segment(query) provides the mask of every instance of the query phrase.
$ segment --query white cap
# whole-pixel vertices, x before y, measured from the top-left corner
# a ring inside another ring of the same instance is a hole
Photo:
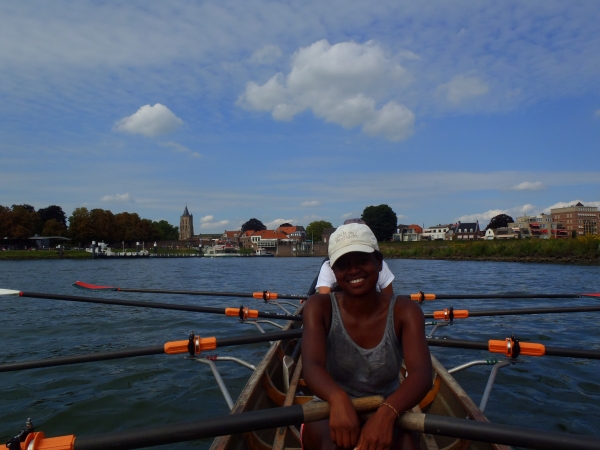
[[[379,250],[376,238],[370,228],[366,224],[352,223],[343,225],[337,228],[335,232],[330,236],[330,240],[328,250],[330,261],[332,267],[339,258],[349,252],[358,252],[371,253]]]

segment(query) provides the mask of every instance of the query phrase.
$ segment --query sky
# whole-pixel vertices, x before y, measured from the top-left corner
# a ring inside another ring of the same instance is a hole
[[[366,206],[388,204],[398,216],[399,223],[427,226],[478,220],[484,226],[495,214],[532,215],[577,202],[600,207],[600,1],[397,1],[191,1],[58,1],[0,3],[0,205],[30,204],[38,208],[59,204],[68,216],[77,207],[133,212],[152,220],[166,220],[176,226],[186,205],[193,216],[195,233],[216,233],[237,228],[252,217],[273,228],[284,222],[305,226],[318,219],[338,226],[347,218],[359,217]]]

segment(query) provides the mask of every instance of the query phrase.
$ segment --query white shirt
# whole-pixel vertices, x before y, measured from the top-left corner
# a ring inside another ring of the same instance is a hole
[[[318,278],[316,286],[317,290],[320,287],[327,287],[332,288],[336,282],[336,279],[332,269],[331,268],[329,259],[322,264]],[[382,269],[379,274],[378,284],[378,288],[381,290],[385,288],[390,285],[395,277],[390,270],[388,266],[384,260],[382,263]]]

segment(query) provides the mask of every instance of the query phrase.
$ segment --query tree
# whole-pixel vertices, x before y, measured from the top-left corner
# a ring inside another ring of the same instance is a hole
[[[384,204],[376,206],[369,206],[364,209],[361,219],[371,228],[378,242],[385,241],[390,241],[396,230],[397,224],[397,215],[388,205]]]
[[[306,231],[307,237],[309,237],[315,242],[322,241],[322,235],[323,231],[327,228],[333,228],[333,226],[330,222],[324,221],[316,221],[311,223],[307,226]]]
[[[9,237],[19,239],[23,239],[28,238],[41,231],[41,223],[39,215],[30,205],[12,205],[11,224],[9,230]]]
[[[55,205],[51,205],[46,208],[42,208],[38,210],[38,214],[39,214],[43,224],[45,224],[48,220],[55,219],[59,223],[66,227],[67,224],[66,215],[60,206]]]
[[[65,236],[67,231],[66,227],[61,223],[60,223],[55,219],[50,219],[45,222],[41,235],[44,236]]]
[[[507,227],[509,223],[513,223],[515,221],[512,217],[505,214],[501,214],[494,216],[484,230],[502,228]]]
[[[88,209],[84,207],[80,207],[75,209],[69,219],[69,226],[68,233],[74,243],[87,245],[94,239],[90,224],[90,213]]]
[[[153,226],[157,231],[159,236],[158,240],[177,240],[179,237],[179,227],[170,225],[166,220],[162,220],[158,222],[153,222]]]
[[[251,218],[251,219],[244,223],[241,228],[241,232],[243,233],[249,230],[255,231],[259,231],[266,230],[266,226],[259,220],[255,218]]]
[[[285,222],[287,223],[284,223],[278,226],[283,227],[292,227],[293,225],[289,223]]]

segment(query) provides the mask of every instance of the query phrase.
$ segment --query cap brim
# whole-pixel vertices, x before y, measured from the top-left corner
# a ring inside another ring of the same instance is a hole
[[[346,246],[339,249],[330,255],[330,266],[333,266],[338,259],[342,256],[348,253],[353,252],[373,253],[376,250],[370,246],[363,244],[353,244]]]

